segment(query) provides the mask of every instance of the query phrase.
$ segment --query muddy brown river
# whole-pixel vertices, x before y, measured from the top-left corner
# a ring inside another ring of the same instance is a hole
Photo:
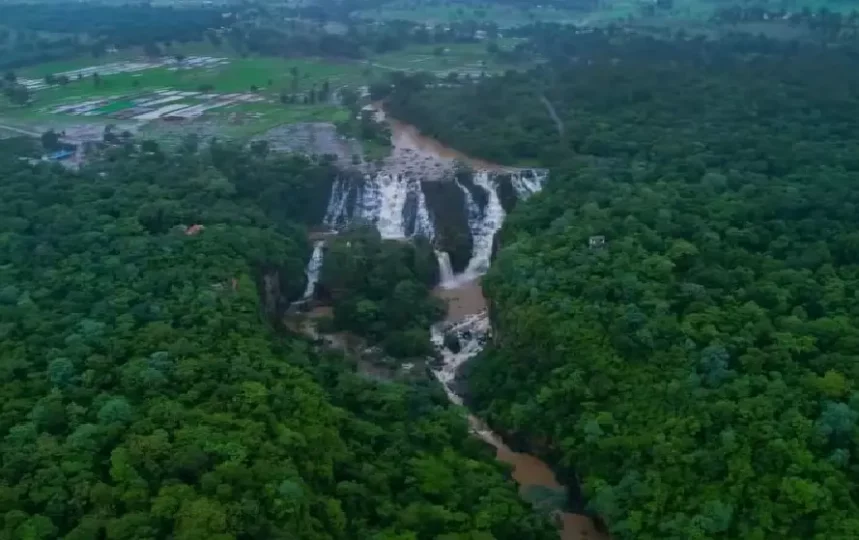
[[[475,170],[479,169],[500,172],[510,172],[510,168],[487,162],[467,155],[444,145],[432,138],[424,135],[415,127],[387,116],[382,108],[381,104],[377,103],[373,105],[376,119],[387,121],[391,132],[392,151],[390,156],[384,160],[384,169],[390,172],[401,173],[420,173],[425,180],[444,177],[443,173],[452,170],[457,162],[465,163]]]
[[[557,480],[554,473],[546,463],[533,455],[513,451],[477,417],[470,415],[469,419],[473,432],[496,449],[496,459],[512,467],[512,476],[519,486],[520,493],[524,493],[530,488],[537,486],[555,491],[566,489]],[[463,283],[453,288],[437,288],[433,294],[446,301],[448,307],[447,318],[449,322],[459,321],[468,316],[480,313],[487,307],[479,279]],[[560,540],[609,540],[608,536],[595,528],[593,520],[588,516],[566,512],[558,512]]]

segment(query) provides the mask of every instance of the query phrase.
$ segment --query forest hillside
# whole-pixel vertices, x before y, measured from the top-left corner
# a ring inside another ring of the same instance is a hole
[[[483,286],[491,302],[496,339],[489,352],[469,366],[470,403],[495,427],[522,446],[542,453],[581,481],[588,505],[619,539],[778,538],[846,539],[859,537],[857,514],[857,454],[859,319],[856,295],[859,288],[859,136],[854,119],[859,111],[859,88],[853,50],[738,36],[721,42],[680,38],[674,42],[608,32],[577,33],[560,31],[541,42],[552,62],[527,74],[513,73],[467,85],[398,89],[391,98],[392,111],[444,141],[486,158],[554,166],[545,190],[515,210],[501,232],[498,257]],[[561,133],[546,101],[565,127]]]

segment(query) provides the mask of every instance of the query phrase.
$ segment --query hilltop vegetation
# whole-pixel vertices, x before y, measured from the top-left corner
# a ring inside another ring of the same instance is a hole
[[[547,455],[581,481],[590,509],[604,518],[614,538],[639,540],[675,538],[846,539],[859,537],[857,498],[859,396],[856,392],[859,315],[855,309],[859,270],[856,205],[859,201],[859,135],[849,119],[859,112],[859,87],[851,47],[831,48],[740,37],[719,41],[678,39],[672,42],[600,32],[581,34],[559,31],[536,43],[552,63],[525,74],[515,73],[452,87],[402,86],[391,99],[395,112],[445,142],[488,159],[531,160],[553,167],[546,190],[515,209],[501,233],[499,256],[484,282],[498,339],[469,372],[470,401],[491,424],[519,444]],[[566,129],[559,131],[541,97],[551,103]]]

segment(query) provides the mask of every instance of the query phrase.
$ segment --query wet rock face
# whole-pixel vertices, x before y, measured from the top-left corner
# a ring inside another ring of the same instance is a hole
[[[455,354],[461,352],[461,346],[459,336],[454,333],[449,332],[444,334],[444,339],[443,344],[445,348]]]
[[[511,174],[502,173],[497,175],[494,179],[499,199],[502,206],[505,212],[508,213],[512,212],[516,205],[519,199],[516,190],[513,186]]]
[[[263,303],[266,314],[271,317],[276,315],[278,310],[279,304],[282,296],[280,286],[280,279],[279,272],[275,270],[270,270],[262,275],[263,285]]]
[[[463,191],[455,182],[448,181],[442,182],[421,182],[421,187],[426,199],[426,205],[436,231],[435,242],[436,248],[448,253],[453,272],[459,273],[465,270],[471,257],[473,244],[470,232],[468,209]]]

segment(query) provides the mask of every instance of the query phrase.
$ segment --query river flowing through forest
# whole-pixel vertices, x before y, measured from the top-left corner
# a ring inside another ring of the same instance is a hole
[[[493,252],[493,242],[506,217],[499,195],[498,175],[507,175],[517,198],[524,199],[541,189],[546,176],[544,171],[503,167],[470,158],[420,134],[415,127],[390,119],[393,148],[391,155],[377,171],[365,174],[358,186],[350,179],[339,179],[334,182],[324,221],[332,230],[357,221],[373,223],[384,239],[406,239],[421,235],[433,241],[437,231],[420,182],[454,182],[462,192],[473,249],[463,272],[455,273],[448,252],[436,249],[441,280],[434,293],[448,304],[448,318],[431,329],[432,342],[444,361],[432,371],[453,403],[463,406],[463,398],[457,394],[455,381],[458,369],[480,352],[491,337],[491,329],[479,278],[488,270]],[[566,492],[548,465],[534,456],[513,451],[476,416],[468,414],[473,433],[496,449],[496,459],[512,466],[512,477],[519,485],[523,496],[535,488],[565,499]],[[603,539],[587,516],[558,511],[561,540]],[[322,264],[324,242],[317,241],[307,270],[308,284],[305,299],[311,296]],[[473,171],[471,186],[464,185],[452,175],[456,163],[466,163]],[[455,336],[458,346],[452,351],[444,335]]]

